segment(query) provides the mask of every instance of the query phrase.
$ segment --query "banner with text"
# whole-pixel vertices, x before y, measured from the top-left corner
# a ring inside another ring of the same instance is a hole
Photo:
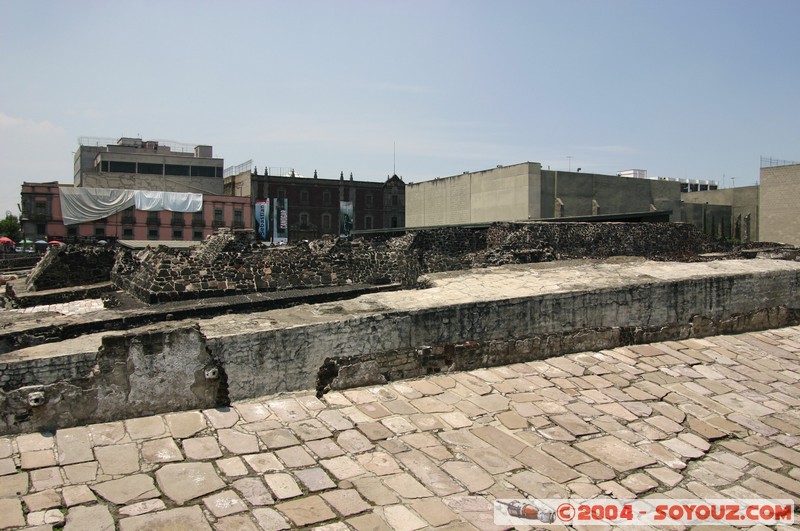
[[[274,213],[273,224],[274,229],[273,238],[273,243],[288,243],[288,200],[285,198],[278,198],[273,200],[274,204],[273,215]]]
[[[353,203],[349,201],[340,201],[339,216],[340,236],[345,237],[349,237],[354,227],[354,221]]]
[[[269,239],[269,199],[264,200],[256,201],[255,206],[255,216],[258,234],[263,242]]]

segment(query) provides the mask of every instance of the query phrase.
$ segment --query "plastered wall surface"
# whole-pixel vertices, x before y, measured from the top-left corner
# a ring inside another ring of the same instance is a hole
[[[234,400],[285,391],[347,387],[426,374],[535,359],[569,352],[665,339],[683,338],[780,326],[796,320],[800,301],[800,263],[780,260],[733,260],[699,263],[652,262],[640,259],[592,262],[581,265],[521,264],[463,272],[432,274],[427,289],[370,294],[350,300],[240,315],[226,315],[197,322],[185,321],[122,332],[92,335],[51,345],[42,345],[4,354],[0,366],[2,431],[6,433],[61,427],[191,408],[210,407]],[[41,404],[31,406],[31,393],[41,393]]]

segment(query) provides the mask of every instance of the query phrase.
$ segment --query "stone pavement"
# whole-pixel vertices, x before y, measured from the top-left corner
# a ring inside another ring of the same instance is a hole
[[[800,326],[762,332],[628,347],[461,373],[433,375],[423,379],[326,394],[320,401],[311,392],[268,397],[219,409],[176,413],[39,433],[0,438],[0,528],[87,530],[189,529],[274,530],[303,527],[336,530],[399,529],[492,529],[492,500],[502,498],[616,497],[729,498],[800,498]]]
[[[102,299],[85,299],[75,301],[45,305],[40,305],[23,308],[7,310],[11,313],[20,313],[27,314],[43,312],[51,312],[58,313],[69,316],[74,315],[79,315],[99,311],[104,309],[104,305]]]

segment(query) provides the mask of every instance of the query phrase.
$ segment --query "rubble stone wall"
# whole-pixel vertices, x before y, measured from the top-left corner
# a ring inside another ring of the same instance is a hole
[[[36,265],[27,278],[26,284],[28,291],[37,291],[78,286],[109,281],[112,268],[115,262],[115,251],[106,247],[78,245],[55,246],[49,248]]]
[[[224,231],[206,240],[200,248],[192,252],[171,250],[165,247],[136,252],[121,250],[111,276],[115,283],[145,302],[152,303],[257,292],[331,286],[353,283],[382,284],[393,283],[414,286],[420,276],[429,273],[507,264],[549,261],[561,258],[601,258],[620,255],[683,259],[718,248],[706,236],[691,225],[659,223],[499,223],[486,228],[450,227],[409,233],[399,236],[380,235],[353,239],[326,239],[287,246],[268,248],[257,242],[254,231]]]

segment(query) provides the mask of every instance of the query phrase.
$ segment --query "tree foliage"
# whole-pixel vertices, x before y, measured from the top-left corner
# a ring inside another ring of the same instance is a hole
[[[22,230],[18,219],[15,215],[8,214],[4,219],[0,220],[0,236],[5,236],[15,241],[18,241],[22,239]]]

